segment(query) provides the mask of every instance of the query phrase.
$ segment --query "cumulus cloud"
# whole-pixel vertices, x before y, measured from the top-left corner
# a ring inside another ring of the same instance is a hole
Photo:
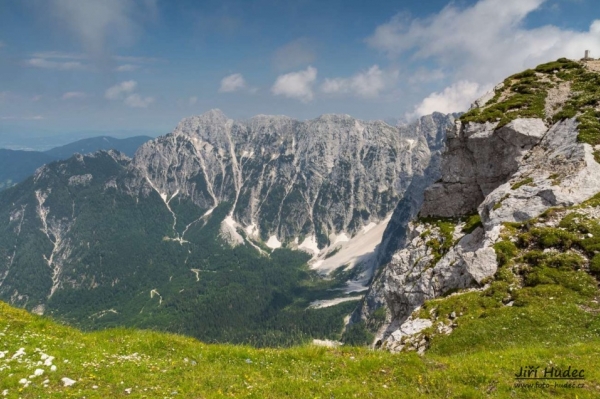
[[[300,38],[290,42],[276,50],[272,59],[273,64],[276,69],[282,71],[304,66],[313,63],[316,58],[316,55],[312,43],[306,38]]]
[[[326,79],[321,86],[321,91],[328,94],[341,93],[351,93],[362,97],[369,98],[379,97],[380,92],[391,86],[396,80],[399,72],[395,71],[387,72],[380,69],[378,65],[374,65],[366,71],[357,74],[349,78],[342,78]]]
[[[81,62],[77,61],[65,61],[61,62],[49,60],[44,58],[32,58],[26,61],[26,65],[39,68],[50,69],[54,69],[66,71],[81,70],[85,69],[85,66]]]
[[[139,66],[131,64],[125,64],[117,67],[116,70],[118,72],[130,72],[139,69]]]
[[[105,94],[105,98],[109,100],[119,100],[123,99],[125,105],[135,108],[146,108],[155,101],[155,97],[144,97],[134,92],[137,86],[137,82],[133,80],[125,81],[113,86],[106,90]]]
[[[480,0],[472,6],[460,7],[453,2],[436,14],[426,18],[411,20],[402,15],[396,15],[388,22],[378,27],[366,41],[372,47],[380,50],[393,59],[400,58],[423,63],[433,71],[437,70],[444,74],[451,85],[445,94],[449,95],[460,87],[475,95],[477,90],[466,90],[467,86],[460,81],[468,81],[481,87],[488,87],[501,81],[507,76],[530,67],[562,57],[577,59],[582,57],[586,49],[600,55],[600,20],[595,20],[587,31],[576,31],[549,25],[532,28],[528,28],[525,23],[527,17],[542,6],[548,0]],[[434,92],[427,100],[432,105],[432,98],[439,99]],[[427,109],[426,104],[420,104],[416,109]]]
[[[474,100],[481,96],[486,92],[492,88],[483,86],[475,82],[467,81],[459,81],[446,88],[440,92],[436,92],[431,94],[415,107],[414,111],[406,115],[407,119],[413,119],[422,116],[431,114],[434,112],[448,113],[461,112],[466,110]]]
[[[116,100],[122,98],[123,94],[130,93],[135,89],[137,85],[136,81],[131,80],[129,81],[125,81],[113,86],[106,90],[105,94],[105,98],[111,100]]]
[[[393,58],[409,52],[415,60],[431,60],[443,68],[451,71],[457,79],[473,79],[479,82],[496,83],[508,75],[526,68],[561,57],[581,58],[586,48],[600,55],[600,20],[596,20],[587,32],[579,32],[551,26],[545,26],[528,29],[524,23],[527,16],[541,7],[547,0],[480,0],[475,5],[461,9],[453,3],[447,6],[439,13],[428,18],[409,21],[401,16],[396,16],[387,23],[378,27],[373,35],[366,40],[369,45],[385,52]]]
[[[83,92],[74,91],[72,92],[67,92],[62,95],[62,99],[64,100],[75,99],[82,99],[86,97],[86,94]]]
[[[129,106],[131,107],[138,108],[145,108],[147,107],[154,102],[154,98],[152,97],[143,97],[138,94],[132,94],[128,96],[125,99],[124,103]]]
[[[198,99],[196,96],[193,96],[188,99],[188,104],[191,106],[195,105],[197,103]]]
[[[48,4],[51,12],[58,25],[59,29],[66,29],[81,43],[87,54],[97,61],[108,59],[109,47],[131,45],[141,33],[142,22],[156,18],[157,12],[156,0],[137,1],[133,0],[105,0],[101,1],[89,0],[51,0]],[[39,11],[44,12],[44,8]]]
[[[246,87],[246,83],[243,77],[240,73],[235,73],[225,77],[221,80],[221,84],[218,92],[233,92],[242,89]]]
[[[307,69],[278,76],[270,91],[275,95],[281,95],[290,98],[297,99],[305,103],[309,102],[313,99],[314,95],[312,88],[316,80],[317,74],[317,69],[309,65]]]

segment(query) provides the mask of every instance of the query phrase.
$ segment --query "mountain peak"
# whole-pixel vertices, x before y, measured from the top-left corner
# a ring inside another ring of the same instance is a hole
[[[227,116],[219,109],[214,108],[204,113],[199,116],[200,119],[212,122],[224,122],[228,120]]]

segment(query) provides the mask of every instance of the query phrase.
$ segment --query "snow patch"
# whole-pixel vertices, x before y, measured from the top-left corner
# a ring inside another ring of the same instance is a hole
[[[313,235],[309,237],[306,237],[302,243],[297,247],[302,250],[306,250],[307,252],[311,252],[315,255],[318,255],[320,251],[318,247],[318,242],[317,244],[316,236]]]
[[[250,236],[255,237],[259,236],[258,235],[258,227],[253,223],[245,228],[246,233]]]
[[[336,237],[332,245],[335,245],[339,243],[346,242],[350,241],[350,238],[344,233],[342,233]]]
[[[272,249],[276,249],[281,247],[282,245],[282,244],[277,238],[275,235],[271,235],[266,243],[267,246]]]
[[[352,296],[354,297],[334,298],[336,299],[320,300],[314,301],[309,305],[309,309],[310,308],[316,309],[323,308],[334,306],[341,303],[351,301],[357,301],[362,299],[362,296]]]

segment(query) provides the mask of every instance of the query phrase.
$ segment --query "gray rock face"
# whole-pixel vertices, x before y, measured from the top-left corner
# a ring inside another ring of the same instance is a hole
[[[455,226],[451,248],[437,262],[427,241],[435,239],[441,242],[446,239],[436,226],[424,220],[414,220],[396,241],[402,243],[383,264],[381,272],[373,282],[360,308],[353,314],[352,321],[368,320],[374,311],[382,307],[386,309],[386,322],[377,333],[376,338],[386,349],[399,350],[406,345],[399,340],[408,333],[404,325],[410,325],[415,310],[427,300],[435,298],[454,290],[480,287],[497,272],[497,262],[493,245],[498,239],[502,222],[527,220],[536,217],[551,206],[568,206],[580,203],[600,192],[600,165],[595,161],[592,146],[577,141],[577,123],[574,119],[562,121],[547,129],[541,119],[518,119],[496,130],[496,124],[456,124],[456,128],[449,133],[446,149],[442,157],[441,180],[427,189],[421,215],[437,217],[454,217],[478,211],[484,224],[466,236],[461,230],[462,224]],[[393,240],[384,235],[384,242]]]
[[[537,216],[549,207],[560,206],[569,206],[580,203],[600,191],[600,165],[594,159],[592,146],[577,142],[577,122],[571,118],[553,126],[544,137],[539,146],[535,147],[521,163],[518,171],[505,183],[488,195],[479,208],[483,223],[490,229],[506,221],[524,221]]]
[[[219,111],[211,111],[203,115],[182,120],[173,133],[145,144],[139,149],[133,161],[134,178],[127,185],[132,194],[138,190],[147,195],[153,190],[157,191],[167,204],[175,198],[184,196],[191,199],[198,207],[207,211],[226,201],[233,205],[232,219],[252,236],[266,240],[273,236],[280,242],[290,242],[314,235],[320,247],[327,245],[329,235],[345,232],[351,236],[371,222],[379,222],[392,212],[407,190],[413,176],[423,176],[431,160],[430,145],[435,153],[440,146],[445,134],[439,127],[449,119],[442,115],[422,119],[417,124],[402,128],[393,127],[381,122],[363,122],[346,115],[326,115],[304,122],[278,116],[258,116],[246,121],[232,121]]]
[[[497,124],[457,123],[455,129],[448,134],[447,145],[441,167],[442,179],[425,191],[425,202],[420,212],[424,217],[433,215],[451,217],[472,213],[487,195],[516,172],[523,157],[534,145],[538,144],[548,129],[540,119],[518,119],[496,130]]]
[[[441,154],[443,150],[447,132],[452,132],[454,125],[454,116],[450,117],[439,113],[435,113],[422,118],[415,124],[406,128],[408,136],[426,135],[431,153],[429,164],[421,173],[415,173],[405,194],[396,207],[385,232],[377,253],[377,264],[381,265],[389,261],[393,253],[404,245],[408,223],[416,216],[422,205],[425,189],[440,178],[440,172]]]

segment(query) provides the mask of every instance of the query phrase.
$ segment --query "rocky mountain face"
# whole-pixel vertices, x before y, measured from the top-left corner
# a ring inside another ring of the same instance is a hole
[[[327,317],[340,317],[329,306],[357,298],[345,296],[345,292],[364,290],[374,264],[375,249],[399,200],[415,190],[413,202],[418,203],[425,186],[438,178],[437,164],[447,128],[454,124],[454,117],[435,114],[406,127],[393,127],[381,122],[365,122],[343,115],[329,115],[303,122],[280,116],[258,116],[246,121],[233,121],[217,110],[183,120],[172,133],[143,144],[132,160],[115,151],[75,157],[39,168],[32,178],[0,194],[0,299],[42,313],[51,313],[91,328],[95,325],[128,324],[174,329],[201,337],[223,331],[222,323],[209,329],[198,320],[216,319],[241,323],[239,315],[271,323],[279,310],[295,300],[305,309],[314,300],[321,300],[316,308]],[[341,266],[354,267],[358,271],[349,277],[345,272],[314,290],[299,283],[309,278],[300,266],[309,258],[312,269],[328,275]],[[333,302],[328,290],[339,282],[347,285]],[[328,328],[339,331],[342,327],[332,324]],[[244,309],[256,302],[256,309]],[[299,255],[288,250],[300,249]]]
[[[578,230],[571,240],[580,242],[580,249],[573,252],[549,239],[533,245],[535,236],[565,234],[558,231],[545,232],[544,228],[564,227],[560,219],[550,221],[537,219],[552,207],[572,218],[572,209],[600,192],[600,110],[597,105],[600,95],[594,82],[600,81],[600,75],[581,64],[564,59],[510,77],[484,99],[476,102],[472,110],[460,118],[449,132],[441,163],[441,178],[424,191],[424,199],[418,218],[411,219],[406,228],[386,231],[382,242],[393,242],[380,257],[383,264],[362,303],[352,316],[353,327],[362,325],[374,333],[374,343],[392,350],[424,350],[427,346],[424,330],[428,338],[435,334],[450,333],[456,325],[453,320],[435,325],[436,315],[423,317],[420,307],[427,301],[470,289],[490,294],[490,283],[499,278],[498,273],[517,276],[512,281],[527,281],[518,273],[525,274],[541,264],[526,264],[534,257],[526,251],[566,252],[566,256],[580,257],[584,270],[594,270],[594,252],[585,240],[596,240],[588,228],[586,237]],[[593,208],[585,208],[580,218],[596,220],[599,215]],[[523,257],[507,265],[505,250],[508,246],[512,257],[521,250]],[[552,92],[565,87],[570,89],[558,102]],[[413,216],[404,209],[397,209],[394,215],[404,215],[404,221]],[[516,291],[525,283],[510,288]]]
[[[208,211],[223,202],[233,203],[231,217],[251,237],[265,241],[272,247],[287,243],[323,248],[342,233],[352,236],[369,223],[381,221],[391,212],[410,184],[412,175],[422,175],[431,158],[431,148],[435,151],[440,141],[435,123],[443,124],[441,115],[422,135],[405,128],[407,134],[381,122],[362,122],[345,115],[326,115],[314,120],[302,122],[285,117],[257,116],[248,121],[230,121],[219,111],[183,120],[171,135],[148,143],[139,150],[133,162],[137,179],[128,183],[128,190],[155,190],[169,202],[179,197],[188,197],[201,209]]]

